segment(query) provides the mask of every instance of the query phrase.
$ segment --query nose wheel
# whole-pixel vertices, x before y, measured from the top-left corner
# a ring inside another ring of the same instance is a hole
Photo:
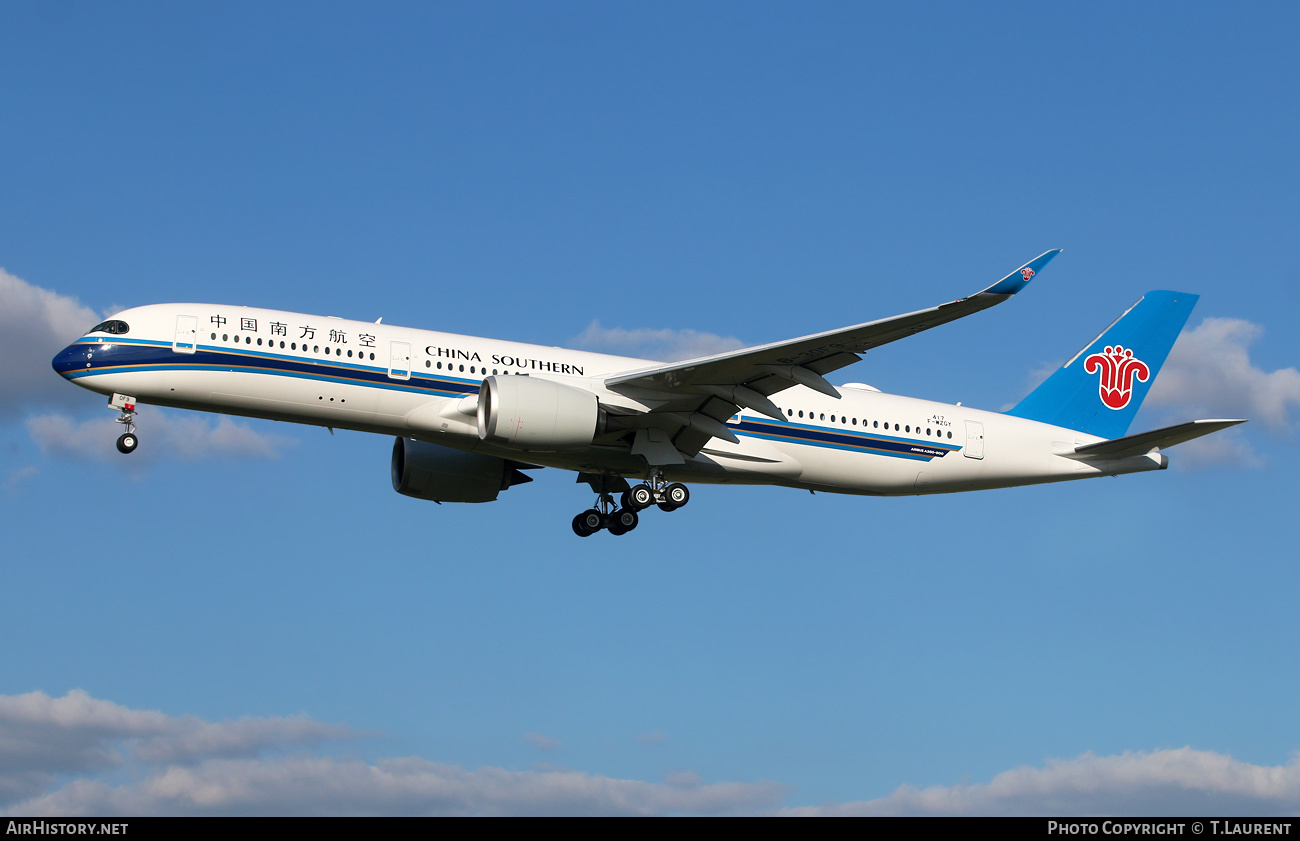
[[[125,426],[124,433],[117,438],[116,445],[118,451],[123,454],[130,454],[135,450],[138,444],[138,437],[135,433],[135,426],[134,421],[136,404],[135,397],[114,393],[109,399],[109,406],[119,410],[120,414],[116,422]]]

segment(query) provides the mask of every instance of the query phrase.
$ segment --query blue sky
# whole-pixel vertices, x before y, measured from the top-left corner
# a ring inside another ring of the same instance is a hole
[[[1294,495],[1300,342],[1291,326],[1297,302],[1297,11],[1288,5],[1133,4],[596,4],[60,4],[9,4],[0,9],[0,303],[6,406],[0,409],[0,520],[8,549],[0,582],[0,812],[409,812],[530,813],[933,812],[1296,812],[1300,807]],[[631,354],[771,341],[933,305],[977,290],[1050,247],[1066,251],[1010,304],[875,351],[836,380],[997,410],[1009,406],[1149,288],[1198,292],[1202,298],[1135,430],[1198,417],[1251,417],[1247,427],[1174,449],[1168,473],[948,497],[872,500],[760,488],[697,488],[688,509],[648,516],[631,536],[575,539],[568,520],[591,501],[571,475],[547,471],[488,506],[438,506],[395,495],[388,482],[389,438],[145,409],[139,451],[127,459],[112,451],[113,413],[48,369],[51,354],[116,307],[210,299]]]

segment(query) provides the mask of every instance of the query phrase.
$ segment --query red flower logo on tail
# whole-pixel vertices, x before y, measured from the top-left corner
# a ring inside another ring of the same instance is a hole
[[[1020,272],[1024,281],[1027,282],[1033,277],[1035,273],[1033,269],[1029,268],[1024,268]]]
[[[1132,350],[1116,345],[1105,347],[1104,352],[1090,355],[1085,359],[1084,368],[1086,373],[1100,372],[1099,389],[1100,398],[1108,408],[1116,410],[1122,409],[1128,405],[1131,399],[1134,380],[1147,382],[1150,377],[1150,370],[1147,364],[1136,358]]]

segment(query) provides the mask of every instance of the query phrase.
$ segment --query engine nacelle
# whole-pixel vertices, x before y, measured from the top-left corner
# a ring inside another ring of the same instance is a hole
[[[500,491],[533,480],[505,459],[457,450],[413,439],[397,437],[393,449],[391,467],[393,487],[398,493],[416,498],[444,502],[494,502]]]
[[[479,439],[522,449],[541,452],[580,449],[591,444],[597,431],[601,415],[597,397],[590,392],[544,379],[522,376],[493,376],[485,379],[479,393],[477,416]]]

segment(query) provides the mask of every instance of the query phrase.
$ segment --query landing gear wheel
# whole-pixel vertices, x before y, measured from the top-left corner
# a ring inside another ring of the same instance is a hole
[[[647,508],[654,504],[655,498],[653,489],[648,484],[641,484],[630,489],[625,495],[626,499],[624,507],[640,510]]]
[[[636,528],[639,523],[639,517],[636,511],[628,508],[623,508],[615,512],[612,516],[608,528],[611,533],[617,535],[622,535]]]
[[[136,435],[128,432],[118,437],[116,445],[119,452],[125,454],[129,454],[135,450],[138,444],[138,439]]]
[[[688,489],[685,485],[679,483],[675,483],[670,485],[666,488],[664,493],[665,501],[670,504],[675,508],[679,508],[685,506],[689,501],[690,497],[690,493]]]
[[[586,537],[591,536],[593,532],[587,529],[585,522],[584,514],[579,514],[574,517],[572,523],[572,528],[575,534],[581,537]]]
[[[672,504],[667,502],[658,503],[658,508],[665,512],[671,512],[677,510],[678,506]]]
[[[605,527],[602,515],[596,509],[590,509],[575,516],[572,522],[573,531],[579,536],[584,537],[590,536]]]

